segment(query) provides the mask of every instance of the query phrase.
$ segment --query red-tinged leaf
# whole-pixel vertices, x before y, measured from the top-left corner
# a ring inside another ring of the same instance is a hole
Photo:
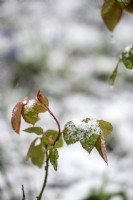
[[[24,106],[22,102],[18,102],[13,109],[12,114],[11,122],[13,130],[17,133],[19,134],[20,130],[21,118],[21,114],[23,107]]]
[[[40,102],[39,100],[36,100],[37,104],[37,111],[38,113],[42,113],[47,111],[47,109],[48,105],[47,107],[45,106],[41,103]]]
[[[105,161],[107,164],[108,165],[107,153],[105,143],[104,135],[102,130],[101,129],[100,136],[101,148],[103,157]]]
[[[100,136],[97,141],[95,145],[96,148],[99,153],[104,160],[107,164],[108,165],[107,153],[105,143],[103,131],[101,131]]]
[[[116,1],[118,0],[106,0],[103,5],[101,13],[103,20],[106,25],[110,31],[113,31],[115,27],[119,21],[122,15],[122,9],[118,2]]]
[[[46,111],[48,106],[49,106],[49,102],[46,96],[43,96],[42,92],[39,90],[36,97],[38,101],[46,107]]]

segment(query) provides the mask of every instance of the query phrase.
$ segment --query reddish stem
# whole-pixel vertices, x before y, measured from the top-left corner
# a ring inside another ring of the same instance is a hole
[[[58,127],[58,134],[53,144],[54,147],[55,143],[59,140],[59,138],[61,135],[62,134],[59,122],[55,116],[50,109],[46,106],[47,109],[50,114],[54,119],[55,120]]]
[[[59,122],[51,110],[49,109],[49,107],[48,107],[45,104],[43,104],[43,107],[45,107],[49,113],[54,119],[58,127],[58,134],[55,140],[54,140],[53,147],[55,144],[59,140],[59,137],[61,136],[62,132],[61,131],[60,125]],[[41,101],[40,101],[41,102]],[[41,104],[42,104],[42,103]],[[41,106],[42,106],[42,105]]]

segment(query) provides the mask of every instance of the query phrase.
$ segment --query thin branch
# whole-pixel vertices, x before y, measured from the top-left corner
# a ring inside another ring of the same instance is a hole
[[[45,171],[45,175],[43,185],[40,193],[38,197],[37,198],[36,196],[37,200],[41,200],[42,196],[46,186],[47,182],[48,175],[49,163],[49,157],[48,155],[46,162]]]
[[[22,200],[25,200],[25,195],[24,186],[22,184]]]
[[[62,134],[59,122],[53,113],[49,108],[48,106],[47,108],[47,106],[43,104],[43,105],[47,110],[49,113],[54,119],[58,127],[58,134],[55,140],[54,139],[53,147],[59,139],[59,138],[61,135]]]
[[[47,108],[47,110],[51,116],[52,116],[56,123],[58,127],[58,134],[56,138],[53,143],[53,147],[54,147],[56,143],[59,139],[62,133],[61,130],[59,122],[55,116],[49,108],[49,107],[42,102],[41,101],[42,100],[38,99],[40,102],[42,107],[44,107],[46,110]],[[47,183],[48,175],[49,164],[50,154],[49,155],[47,154],[46,164],[45,169],[45,175],[43,185],[40,193],[38,197],[37,198],[36,196],[37,200],[41,200],[42,198],[43,193],[45,189]]]
[[[55,140],[54,141],[53,147],[55,144],[59,139],[59,138],[61,135],[62,134],[59,122],[55,116],[49,108],[47,106],[47,109],[50,114],[54,119],[55,120],[58,127],[58,134]]]

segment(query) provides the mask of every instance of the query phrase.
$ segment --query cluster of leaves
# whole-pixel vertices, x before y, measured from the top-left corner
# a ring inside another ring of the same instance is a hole
[[[42,167],[47,158],[49,157],[50,161],[50,162],[53,166],[55,170],[57,170],[57,166],[58,152],[57,148],[62,147],[63,143],[62,137],[60,136],[57,142],[56,139],[58,136],[58,131],[53,130],[49,130],[45,131],[40,127],[38,127],[34,126],[35,124],[39,119],[39,113],[45,112],[49,110],[48,105],[49,107],[49,102],[47,98],[48,97],[43,96],[41,92],[39,90],[35,99],[29,99],[27,96],[22,102],[18,102],[15,106],[12,113],[12,120],[11,118],[12,126],[14,131],[19,134],[20,130],[21,119],[21,115],[25,121],[26,122],[33,125],[33,126],[26,129],[22,131],[24,131],[28,133],[34,133],[38,135],[31,144],[28,151],[27,156],[26,155],[27,160],[30,158],[33,164],[39,166],[37,167]]]
[[[126,47],[122,53],[121,54],[118,62],[114,70],[111,75],[109,80],[110,84],[110,85],[114,85],[115,80],[117,76],[118,71],[118,67],[119,67],[121,63],[125,66],[126,69],[133,69],[133,45],[131,46]]]
[[[26,158],[27,160],[30,158],[33,164],[39,166],[37,167],[42,167],[44,163],[48,157],[49,155],[50,161],[50,162],[53,166],[56,171],[57,169],[57,161],[58,157],[59,157],[57,148],[59,148],[63,146],[63,141],[61,136],[57,143],[53,146],[54,141],[56,138],[58,134],[58,131],[52,130],[47,130],[45,133],[42,128],[38,127],[31,127],[24,130],[22,130],[28,133],[34,133],[40,136],[41,137],[36,137],[31,144],[28,151]],[[36,145],[36,144],[38,140],[39,144]]]
[[[48,111],[52,115],[55,120],[55,117],[49,108],[49,101],[39,90],[35,99],[29,99],[27,96],[22,102],[18,102],[15,106],[12,113],[12,126],[14,131],[19,134],[20,130],[21,119],[21,115],[26,122],[33,125],[32,127],[27,128],[23,131],[27,133],[33,133],[37,135],[37,136],[32,142],[29,148],[26,158],[31,160],[33,164],[39,166],[37,167],[42,167],[45,162],[48,158],[56,171],[57,169],[58,151],[57,149],[63,146],[63,141],[62,134],[64,137],[64,139],[67,144],[72,144],[76,142],[80,141],[82,147],[90,153],[94,147],[96,148],[104,160],[108,163],[105,144],[104,135],[108,135],[112,130],[112,125],[108,122],[101,120],[97,120],[88,118],[81,120],[83,121],[78,121],[78,123],[71,121],[66,124],[62,133],[60,130],[59,124],[56,120],[59,130],[57,131],[53,130],[49,130],[45,131],[40,127],[34,126],[35,124],[39,119],[39,113]]]
[[[126,11],[133,14],[133,0],[104,0],[103,7],[102,5],[101,15],[105,24],[106,24],[107,28],[111,31],[113,31],[120,20],[122,16],[124,10],[125,11]],[[133,69],[133,44],[132,46],[126,47],[122,53],[121,54],[118,62],[114,70],[111,75],[109,81],[111,86],[112,85],[113,85],[115,81],[117,75],[118,69],[120,63],[123,63],[126,68],[129,69]]]
[[[120,20],[122,16],[124,10],[128,12],[133,13],[133,0],[104,0],[104,3],[102,8],[101,13],[103,20],[107,27],[110,31],[113,31],[116,26]]]
[[[101,156],[105,161],[108,164],[106,149],[105,145],[105,141],[104,137],[112,132],[112,127],[111,123],[101,120],[87,118],[80,121],[70,121],[67,123],[66,124],[63,132],[64,136],[64,139],[68,145],[71,144],[73,144],[79,141],[84,149],[89,153],[91,153],[92,149],[95,147],[98,151]]]

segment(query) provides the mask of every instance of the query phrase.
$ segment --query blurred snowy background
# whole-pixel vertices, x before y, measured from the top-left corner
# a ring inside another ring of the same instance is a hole
[[[41,89],[45,95],[49,97],[51,108],[61,123],[62,128],[67,121],[76,118],[80,119],[88,117],[107,120],[113,124],[114,128],[113,134],[108,138],[108,154],[109,166],[107,166],[94,149],[90,156],[86,151],[82,149],[78,143],[71,146],[65,146],[59,151],[60,155],[58,168],[58,172],[54,172],[50,167],[48,185],[43,199],[52,200],[83,200],[87,195],[89,196],[92,188],[100,188],[103,186],[107,193],[122,192],[126,194],[128,200],[133,200],[133,132],[132,134],[133,126],[133,72],[127,70],[122,66],[120,67],[119,74],[114,88],[110,88],[108,84],[108,77],[116,65],[120,52],[124,47],[132,44],[133,40],[133,18],[131,14],[125,13],[121,21],[113,33],[110,33],[104,25],[100,15],[102,0],[34,0],[30,1],[22,0],[0,0],[0,200],[15,200],[22,199],[21,185],[24,183],[27,200],[34,200],[40,191],[44,174],[44,170],[40,169],[25,161],[25,157],[30,143],[34,137],[22,132],[20,136],[16,135],[12,130],[10,125],[11,111],[16,102],[21,101],[26,96],[34,97],[38,89]],[[54,127],[56,130],[56,125],[47,114],[42,114],[42,120],[37,124],[49,128]],[[117,196],[110,200],[123,199]],[[22,130],[27,125],[23,121]]]

